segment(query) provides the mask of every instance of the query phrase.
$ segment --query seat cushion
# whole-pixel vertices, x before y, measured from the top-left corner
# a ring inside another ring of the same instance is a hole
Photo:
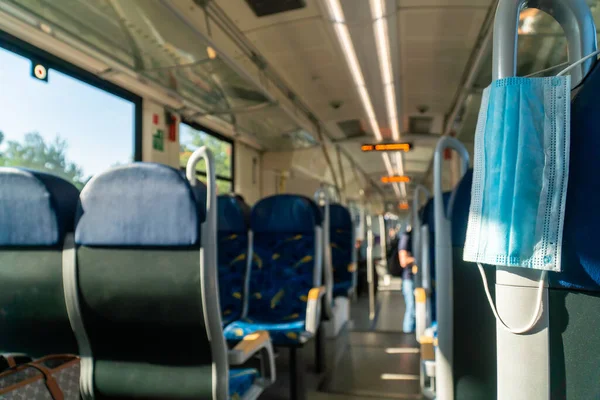
[[[241,340],[245,336],[256,331],[265,330],[269,332],[273,344],[277,346],[290,346],[304,344],[311,336],[305,329],[305,320],[300,320],[282,323],[273,323],[250,320],[246,319],[241,321],[236,321],[227,326],[224,331],[225,338],[229,341],[236,342]]]
[[[240,198],[230,195],[220,195],[218,199],[218,222],[217,226],[219,289],[220,304],[222,312],[223,325],[225,326],[229,323],[240,318],[242,314],[244,290],[247,266],[248,240],[250,209]]]
[[[248,238],[246,233],[235,233],[231,234],[219,232],[217,236],[218,244],[218,256],[219,290],[220,304],[224,325],[229,321],[237,319],[241,316],[243,304],[243,295],[247,264]]]
[[[255,381],[258,375],[258,371],[255,369],[248,368],[244,369],[231,369],[229,373],[229,391],[231,400],[241,400],[247,391],[251,388]]]
[[[310,234],[254,233],[254,254],[250,281],[248,317],[252,320],[274,323],[284,323],[295,320],[304,320],[306,312],[306,305],[308,293],[314,285],[315,253],[315,236]]]

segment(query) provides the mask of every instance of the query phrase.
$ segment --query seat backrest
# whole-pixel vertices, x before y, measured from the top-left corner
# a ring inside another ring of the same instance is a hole
[[[468,170],[454,191],[454,201],[450,214],[452,238],[453,297],[454,301],[453,320],[454,358],[453,362],[455,398],[476,398],[495,399],[497,383],[496,372],[496,321],[489,307],[483,287],[478,269],[476,264],[463,261],[463,255],[471,196],[471,189],[473,177],[473,170]],[[495,269],[491,267],[485,267],[490,289],[493,297],[495,284]]]
[[[356,272],[356,267],[354,257],[355,252],[354,247],[354,238],[353,240],[354,229],[351,216],[349,210],[340,204],[330,204],[330,241],[334,279],[334,285],[348,285],[349,290],[354,284]]]
[[[240,318],[243,312],[243,297],[246,290],[246,282],[248,266],[248,237],[250,213],[250,208],[244,201],[233,195],[220,195],[218,199],[218,211],[217,234],[219,281],[220,304],[223,315],[223,320],[225,324]]]
[[[14,168],[0,168],[0,352],[18,352],[37,357],[52,353],[77,353],[77,343],[72,332],[65,303],[62,276],[62,254],[65,237],[73,232],[75,214],[79,193],[75,186],[61,178],[40,172]]]
[[[222,331],[217,289],[216,262],[211,265],[205,255],[208,250],[201,251],[208,234],[217,235],[203,225],[206,219],[206,190],[200,181],[193,188],[180,171],[164,165],[145,163],[136,163],[112,169],[93,178],[81,192],[76,229],[78,284],[80,308],[94,359],[94,384],[96,392],[110,398],[213,398],[213,387],[225,399],[228,379],[227,352]]]
[[[600,338],[597,333],[600,328],[598,313],[600,306],[600,249],[597,239],[600,222],[600,183],[594,173],[600,165],[598,154],[600,143],[600,105],[596,99],[600,84],[600,62],[596,64],[571,103],[570,161],[562,246],[562,273],[549,273],[549,334],[551,394],[553,398],[593,398],[600,390],[597,379],[597,375],[600,358],[596,349],[600,348]]]
[[[431,198],[425,205],[423,208],[422,221],[422,225],[426,225],[428,227],[429,235],[429,262],[430,280],[433,290],[431,296],[432,304],[435,304],[435,229],[434,206],[434,198]],[[443,195],[444,206],[447,211],[452,196],[452,192],[444,192]],[[432,307],[432,321],[436,321],[436,307]]]
[[[307,295],[311,288],[321,286],[322,276],[322,214],[318,206],[309,198],[297,195],[284,194],[268,197],[261,200],[253,207],[251,217],[251,229],[253,237],[253,258],[248,297],[249,302],[248,317],[252,320],[267,322],[301,321],[305,319]]]

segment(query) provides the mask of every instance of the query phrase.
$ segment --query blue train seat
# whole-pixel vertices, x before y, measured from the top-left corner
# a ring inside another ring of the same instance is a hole
[[[80,192],[70,183],[56,176],[31,170],[0,167],[0,353],[24,353],[36,358],[53,353],[78,353],[77,343],[70,326],[63,289],[62,254],[66,242],[72,243],[75,213]]]
[[[164,165],[148,163],[136,163],[115,168],[94,177],[82,191],[75,234],[77,249],[77,283],[81,317],[93,361],[93,369],[90,373],[94,393],[102,398],[213,398],[213,392],[220,398],[243,398],[248,393],[254,393],[254,399],[274,377],[272,349],[267,332],[257,332],[244,338],[240,346],[228,351],[222,330],[221,311],[218,307],[217,272],[214,244],[216,225],[211,227],[208,217],[205,186],[199,182],[192,186],[178,170]],[[268,376],[261,376],[256,369],[230,369],[230,364],[242,365],[252,354],[263,352],[261,359],[269,372]]]
[[[600,306],[600,248],[597,239],[600,222],[600,183],[595,174],[600,164],[598,153],[600,142],[600,105],[597,100],[597,94],[600,87],[600,64],[596,63],[572,101],[571,115],[570,162],[563,234],[562,273],[548,273],[550,364],[551,393],[553,398],[592,398],[600,394],[600,384],[597,378],[600,359],[597,350],[600,346],[600,338],[597,333],[600,328],[598,313]]]
[[[218,216],[217,231],[220,305],[222,312],[223,324],[226,325],[242,317],[244,303],[243,299],[246,285],[246,280],[249,267],[248,261],[249,243],[248,236],[251,208],[241,199],[234,195],[220,195],[218,199]]]
[[[479,272],[475,264],[463,260],[463,251],[465,242],[471,196],[471,189],[473,177],[473,171],[469,169],[455,189],[449,212],[451,223],[453,283],[453,325],[454,329],[453,340],[454,351],[453,370],[455,399],[495,399],[497,387],[496,366],[496,321],[489,308]],[[495,285],[495,267],[484,266],[492,296]]]
[[[321,243],[322,237],[321,227],[322,219],[321,211],[313,201],[305,197],[285,194],[272,196],[259,201],[252,209],[251,220],[251,229],[253,237],[253,259],[248,294],[248,309],[242,320],[231,323],[224,331],[228,340],[238,340],[248,333],[258,330],[268,330],[275,345],[294,346],[301,345],[313,337],[319,322],[313,318],[318,317],[311,308],[316,306],[313,302],[315,296],[322,296],[321,280],[322,247]]]
[[[435,294],[435,236],[434,199],[432,198],[424,205],[422,213],[422,225],[427,225],[429,234],[429,258],[430,262],[429,266],[432,289],[430,300],[431,304],[433,305],[431,309],[431,321],[436,322],[436,307],[434,306],[436,301]],[[451,201],[453,191],[443,193],[444,208],[445,207],[447,211]]]
[[[330,244],[334,278],[333,297],[344,296],[349,297],[354,290],[356,279],[356,263],[354,259],[355,250],[354,247],[354,229],[350,213],[347,208],[339,204],[330,204]]]

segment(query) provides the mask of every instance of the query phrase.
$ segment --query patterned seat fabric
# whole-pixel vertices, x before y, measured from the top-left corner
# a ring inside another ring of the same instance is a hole
[[[254,234],[254,250],[248,297],[249,305],[246,317],[229,325],[225,330],[225,337],[230,340],[239,340],[247,333],[261,329],[268,330],[275,345],[286,345],[304,342],[308,336],[304,334],[308,291],[315,286],[315,269],[316,245],[315,228],[321,224],[321,211],[310,199],[301,196],[285,195],[278,195],[264,199],[254,206],[251,217],[251,227]]]
[[[258,371],[255,369],[248,368],[246,369],[234,369],[230,370],[229,377],[229,391],[231,400],[241,400],[247,391],[251,388],[255,381],[258,375]]]
[[[220,304],[222,311],[223,324],[225,326],[241,317],[243,307],[244,285],[246,273],[248,245],[248,235],[250,211],[249,206],[236,196],[224,195],[218,197],[218,231],[217,235],[218,245],[219,289]]]
[[[354,283],[355,266],[353,262],[353,253],[354,249],[353,236],[353,226],[351,216],[348,210],[343,206],[339,204],[330,204],[330,241],[334,278],[334,284],[333,297],[348,296],[349,292],[352,288]]]

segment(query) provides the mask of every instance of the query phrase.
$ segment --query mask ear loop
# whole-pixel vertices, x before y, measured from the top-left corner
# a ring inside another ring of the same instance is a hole
[[[498,313],[491,296],[484,270],[481,264],[477,263],[478,268],[482,278],[484,288],[489,304],[496,319],[505,329],[514,334],[521,334],[529,332],[537,323],[541,315],[543,302],[542,302],[544,285],[546,279],[547,271],[542,271],[541,277],[538,284],[538,289],[536,301],[537,306],[531,319],[525,327],[517,329],[510,328],[501,318]]]
[[[562,76],[564,75],[572,69],[576,67],[589,59],[600,54],[600,50],[598,50],[594,52],[577,61],[570,65],[566,68],[557,74],[557,76]]]
[[[543,306],[543,292],[545,280],[547,275],[547,271],[542,271],[538,286],[536,302],[537,305],[530,321],[525,327],[517,329],[510,328],[500,317],[490,293],[488,284],[483,267],[480,263],[477,263],[479,271],[481,275],[486,296],[491,309],[497,321],[508,331],[514,334],[521,334],[529,332],[537,323],[541,315]],[[557,74],[557,76],[562,76],[577,66],[589,59],[600,54],[600,49],[594,52],[570,65]],[[535,75],[558,67],[558,65],[549,69],[532,74]]]

